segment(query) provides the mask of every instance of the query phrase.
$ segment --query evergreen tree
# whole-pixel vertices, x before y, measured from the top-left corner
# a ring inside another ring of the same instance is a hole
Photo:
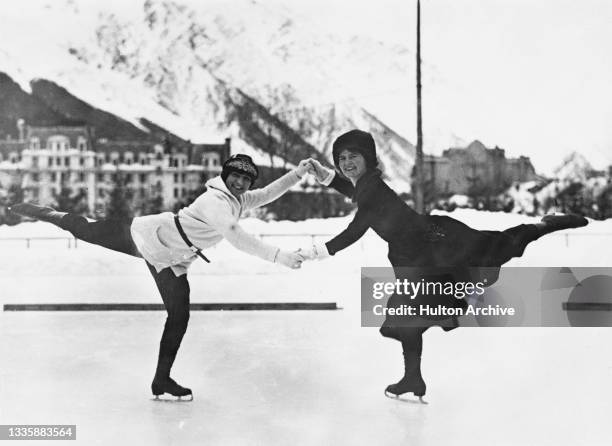
[[[174,212],[176,212],[184,207],[188,206],[192,203],[202,194],[206,192],[207,188],[204,181],[202,180],[199,187],[196,189],[189,190],[186,197],[175,204],[174,208]]]
[[[63,186],[58,194],[54,194],[55,206],[58,210],[65,212],[76,213],[74,214],[84,215],[88,214],[88,206],[86,201],[87,193],[81,190],[75,195],[72,194],[72,189]]]
[[[114,177],[114,185],[109,195],[109,201],[106,208],[106,217],[110,219],[125,220],[133,217],[133,211],[131,207],[132,194],[131,190],[126,187],[124,175],[117,173]]]
[[[148,215],[155,214],[163,212],[163,199],[161,194],[155,194],[149,197],[144,201],[143,206],[141,210],[143,215]]]
[[[5,194],[0,195],[0,224],[15,225],[22,221],[19,215],[8,212],[7,208],[15,204],[23,202],[24,198],[24,192],[20,184],[11,184]]]

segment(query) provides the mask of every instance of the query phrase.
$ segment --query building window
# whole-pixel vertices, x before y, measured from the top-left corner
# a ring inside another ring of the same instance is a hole
[[[98,194],[99,198],[104,198],[105,196],[105,190],[101,188],[98,189]]]
[[[80,182],[84,182],[85,180],[85,175],[84,173],[80,173],[79,176],[79,180]]]
[[[56,160],[56,162],[57,166],[61,166],[61,158],[57,157]]]
[[[52,167],[54,163],[54,160],[51,156],[48,160],[48,163],[49,167]]]
[[[181,193],[182,197],[185,197],[187,194],[186,188],[182,188]]]
[[[146,181],[146,174],[140,174],[140,181],[141,183],[145,183]]]
[[[84,157],[80,157],[79,160],[79,162],[80,166],[84,166],[85,162],[85,161]]]
[[[57,180],[57,174],[56,172],[52,172],[51,175],[51,180],[52,182],[56,182]]]
[[[178,183],[179,179],[179,175],[175,173],[174,176],[174,182],[177,183]]]
[[[39,181],[39,177],[38,173],[33,173],[32,175],[32,179],[33,181],[37,182]]]
[[[186,174],[184,173],[181,174],[181,179],[183,183],[186,181]]]
[[[179,190],[178,188],[174,188],[174,198],[178,198],[179,194]]]
[[[47,141],[47,147],[48,147],[55,151],[66,150],[69,146],[67,137],[58,135],[57,135],[50,137]]]
[[[68,167],[70,164],[70,159],[69,157],[65,157],[64,160],[64,165]]]
[[[133,181],[133,177],[132,174],[127,174],[126,177],[126,181],[127,183],[131,183]]]
[[[97,181],[99,182],[103,182],[104,180],[104,175],[102,174],[97,174]]]

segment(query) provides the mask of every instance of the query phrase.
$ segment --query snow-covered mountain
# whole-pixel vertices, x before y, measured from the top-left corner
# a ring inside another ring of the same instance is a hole
[[[585,156],[577,152],[573,152],[564,158],[562,163],[553,171],[554,177],[560,180],[579,182],[584,183],[592,174],[594,169]]]
[[[579,195],[585,200],[596,201],[601,194],[610,189],[610,183],[609,176],[602,172],[594,170],[590,162],[581,154],[574,152],[564,158],[563,162],[554,169],[554,177],[548,179],[542,178],[536,181],[531,181],[512,185],[503,195],[512,199],[514,203],[514,212],[521,212],[530,213],[534,212],[534,204],[538,202],[538,205],[554,203],[559,196],[565,194],[573,188],[580,191]],[[554,212],[558,210],[554,207],[543,211]]]
[[[30,81],[36,77],[52,81],[83,101],[122,118],[146,132],[142,118],[194,142],[217,141],[230,135],[236,148],[252,151],[264,160],[271,151],[295,164],[299,158],[320,151],[322,159],[330,160],[331,141],[340,133],[356,126],[375,134],[386,174],[396,189],[408,191],[415,147],[388,126],[365,106],[376,73],[384,72],[387,90],[412,78],[413,57],[406,48],[384,44],[368,37],[343,37],[321,32],[314,23],[295,20],[295,14],[280,4],[273,6],[255,0],[209,0],[185,4],[178,0],[132,0],[128,2],[102,2],[91,0],[28,0],[17,6],[13,2],[0,4],[0,71],[5,72],[26,91],[31,91]]]

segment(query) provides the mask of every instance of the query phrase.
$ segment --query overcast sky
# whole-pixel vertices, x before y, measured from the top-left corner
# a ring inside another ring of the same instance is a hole
[[[424,125],[425,150],[430,153],[439,153],[448,146],[478,139],[490,147],[501,146],[512,156],[523,154],[531,157],[538,172],[549,173],[571,151],[582,153],[595,167],[603,169],[612,163],[612,0],[422,0],[422,29]],[[414,51],[416,0],[250,0],[267,6],[291,11],[297,21],[309,23],[312,27],[345,35],[364,34],[389,43],[401,43]],[[407,77],[404,90],[392,91],[382,71],[371,83],[371,88],[364,92],[364,105],[384,104],[384,121],[416,143],[414,91],[415,81],[412,75]],[[209,1],[226,6],[229,13],[249,0],[175,0],[198,5],[204,12]],[[127,15],[139,10],[139,1],[105,0],[122,7]],[[101,0],[74,0],[78,5],[102,5]]]
[[[433,90],[433,85],[424,84],[425,124],[426,149],[439,152],[443,147],[428,147],[428,134],[441,126],[464,139],[480,138],[487,146],[500,145],[511,154],[526,154],[531,156],[538,170],[548,172],[566,154],[574,150],[584,154],[596,167],[603,168],[612,162],[612,0],[422,0],[422,50],[425,67],[424,77],[434,72],[446,88]],[[347,0],[260,0],[265,3],[290,5],[302,14],[314,18],[318,24],[347,33],[365,33],[385,41],[403,43],[414,49],[415,35],[416,0],[351,1]],[[394,125],[414,141],[414,124],[405,124],[399,116]],[[432,115],[441,122],[427,122]],[[432,133],[430,140],[438,140]]]

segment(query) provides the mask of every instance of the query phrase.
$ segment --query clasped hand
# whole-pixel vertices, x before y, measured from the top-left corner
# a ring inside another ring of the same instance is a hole
[[[333,171],[330,169],[323,166],[320,162],[312,158],[308,158],[300,161],[296,169],[298,176],[302,177],[307,174],[310,174],[314,176],[318,182],[322,182],[328,178]]]
[[[292,269],[299,269],[304,261],[309,260],[325,258],[329,255],[326,249],[314,245],[308,248],[301,248],[293,252],[287,251],[278,251],[276,258],[276,262]],[[302,178],[307,174],[313,175],[318,182],[322,182],[328,178],[333,171],[325,167],[318,161],[312,158],[301,160],[295,170],[298,176]]]

